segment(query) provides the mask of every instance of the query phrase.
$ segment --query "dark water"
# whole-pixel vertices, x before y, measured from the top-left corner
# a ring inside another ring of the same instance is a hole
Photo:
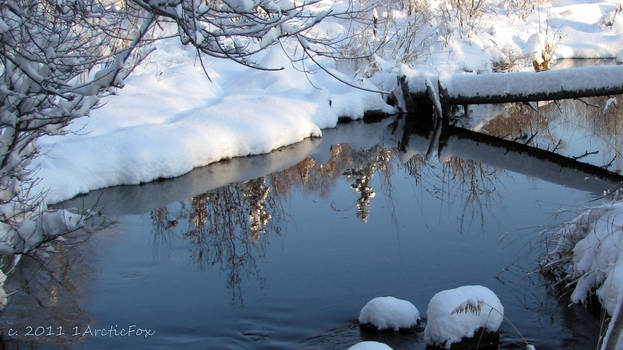
[[[324,132],[323,138],[308,140],[266,155],[232,160],[196,170],[180,178],[138,186],[127,186],[98,191],[63,204],[68,207],[97,207],[115,223],[92,234],[79,233],[51,246],[46,256],[24,257],[5,289],[14,293],[1,318],[7,348],[160,349],[344,349],[363,339],[379,339],[397,349],[425,349],[422,333],[375,336],[361,333],[356,323],[360,308],[372,297],[390,295],[412,301],[424,316],[428,302],[437,291],[468,284],[481,284],[495,291],[504,305],[506,319],[502,326],[501,349],[524,348],[523,337],[540,349],[595,349],[600,327],[600,314],[573,306],[551,289],[537,270],[537,263],[548,242],[545,235],[600,197],[603,189],[617,181],[585,168],[535,156],[525,149],[514,149],[503,143],[480,141],[478,135],[446,127],[438,134],[422,120],[411,125],[404,120],[386,119],[372,123],[352,122]],[[478,119],[461,123],[483,132],[576,157],[599,150],[578,160],[620,169],[619,111],[598,109],[576,101],[542,106],[538,114],[523,106],[480,108],[471,114]],[[23,336],[28,327],[45,327],[42,336]],[[133,337],[120,335],[133,328]],[[604,103],[606,99],[594,99],[592,103]],[[9,336],[9,328],[21,336]]]

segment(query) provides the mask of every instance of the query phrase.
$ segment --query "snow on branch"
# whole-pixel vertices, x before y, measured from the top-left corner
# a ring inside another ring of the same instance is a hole
[[[228,59],[253,68],[265,70],[279,70],[284,67],[272,67],[257,63],[253,56],[285,38],[293,38],[295,43],[300,44],[308,55],[315,55],[331,57],[340,57],[338,43],[345,41],[350,33],[326,35],[314,30],[317,24],[330,17],[339,18],[365,12],[369,7],[349,3],[341,9],[328,8],[318,0],[298,2],[288,0],[217,0],[199,1],[187,0],[167,1],[145,0],[129,0],[156,16],[161,20],[173,21],[177,26],[179,36],[183,44],[190,44],[196,47],[200,53],[213,57]]]
[[[97,105],[99,98],[122,86],[124,80],[138,63],[150,52],[144,42],[154,22],[153,16],[141,9],[128,3],[93,0],[70,1],[54,0],[31,1],[27,0],[9,0],[0,2],[0,238],[0,250],[5,253],[22,252],[34,247],[48,235],[56,235],[56,229],[47,224],[51,215],[42,215],[41,196],[31,196],[30,189],[35,181],[35,174],[26,170],[29,162],[37,153],[36,139],[44,135],[57,135],[65,133],[64,129],[72,120],[85,116]],[[22,241],[17,245],[6,245],[15,239]]]

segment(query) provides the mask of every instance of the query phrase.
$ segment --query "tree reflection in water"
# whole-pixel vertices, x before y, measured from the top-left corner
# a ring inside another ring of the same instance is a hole
[[[201,268],[209,266],[217,266],[227,274],[227,287],[232,290],[234,301],[242,302],[241,284],[245,275],[254,277],[263,285],[263,280],[257,268],[257,259],[263,257],[268,241],[261,237],[270,233],[281,234],[281,220],[274,221],[273,216],[280,218],[284,215],[279,203],[271,194],[271,187],[264,177],[222,187],[194,197],[187,202],[174,206],[159,208],[150,213],[157,242],[166,242],[170,234],[179,234],[190,243],[190,260]]]
[[[326,164],[317,163],[311,156],[296,165],[285,170],[252,180],[225,186],[194,197],[187,202],[156,209],[150,213],[156,242],[166,242],[171,235],[178,234],[190,242],[190,260],[201,267],[216,266],[227,274],[226,286],[232,290],[234,302],[243,302],[242,283],[245,276],[255,278],[262,287],[264,281],[256,262],[264,256],[270,235],[279,235],[286,226],[288,217],[281,203],[293,189],[301,189],[308,194],[317,192],[322,198],[328,196],[342,177],[352,182],[351,186],[359,195],[355,203],[357,217],[365,223],[369,218],[371,201],[375,193],[370,184],[370,180],[378,170],[382,172],[388,183],[391,176],[392,149],[376,146],[369,150],[357,151],[346,145],[332,145],[330,159]]]
[[[10,295],[7,307],[3,310],[2,325],[2,348],[11,349],[37,348],[41,346],[59,346],[68,348],[85,339],[81,336],[73,336],[72,327],[79,325],[89,325],[92,320],[85,309],[87,290],[94,280],[92,261],[88,245],[80,245],[88,234],[84,232],[77,232],[64,237],[64,241],[56,241],[48,243],[45,248],[22,256],[20,262],[11,274],[4,287]],[[54,336],[33,336],[36,332],[54,333]],[[24,334],[32,327],[30,337]],[[13,330],[13,334],[9,336],[9,329]],[[43,330],[38,328],[51,326]]]
[[[391,203],[392,171],[402,171],[409,175],[417,185],[432,194],[443,205],[460,206],[459,224],[461,232],[468,230],[474,222],[479,221],[481,231],[485,226],[485,213],[495,191],[498,178],[504,171],[480,162],[451,155],[442,159],[428,159],[428,152],[398,161],[401,146],[389,147],[378,145],[359,150],[346,144],[333,144],[328,162],[320,163],[310,157],[287,169],[252,180],[228,185],[194,197],[185,202],[151,211],[154,230],[161,241],[171,234],[178,234],[191,243],[190,259],[201,267],[217,266],[228,275],[226,285],[233,291],[235,300],[242,301],[242,282],[245,276],[257,279],[261,287],[263,280],[256,262],[264,256],[271,235],[279,235],[286,228],[289,217],[282,207],[292,189],[299,189],[308,194],[315,194],[326,200],[338,184],[349,186],[357,195],[352,207],[353,214],[365,224],[370,220],[373,200],[379,190],[372,184],[380,182],[384,194]],[[596,108],[579,101],[564,101],[542,105],[537,111],[525,105],[511,104],[496,108],[475,128],[485,133],[550,150],[564,151],[566,142],[555,125],[565,118],[565,109],[570,113],[582,108],[595,113]],[[406,130],[402,140],[406,140],[412,132],[429,141],[433,131],[419,125],[415,130]],[[596,132],[603,129],[609,135],[613,126],[611,122],[600,123],[590,129]],[[614,106],[601,113],[608,118],[620,119],[620,113]],[[373,181],[374,174],[381,174],[382,179]],[[351,209],[338,209],[334,210],[346,211]]]
[[[434,195],[442,206],[447,203],[462,206],[461,229],[470,209],[473,219],[477,217],[483,226],[488,200],[495,192],[499,176],[505,172],[482,163],[453,156],[442,159],[428,159],[424,153],[399,161],[400,147],[373,146],[366,149],[357,149],[346,144],[334,144],[327,163],[320,163],[310,157],[287,169],[255,179],[218,188],[184,201],[156,209],[150,212],[156,243],[166,243],[173,235],[189,242],[189,258],[201,268],[219,268],[226,273],[226,284],[235,302],[243,302],[242,287],[245,278],[255,278],[261,286],[265,283],[257,263],[265,256],[271,237],[286,232],[290,218],[283,205],[292,191],[297,190],[326,199],[333,193],[336,186],[348,186],[355,195],[348,210],[365,224],[373,217],[372,204],[376,194],[381,192],[391,203],[392,173],[398,171],[407,174],[418,187]],[[84,325],[92,321],[84,308],[87,291],[94,279],[93,262],[87,258],[95,255],[87,245],[74,247],[70,236],[66,242],[51,242],[49,250],[26,256],[4,286],[12,295],[3,316],[5,330],[30,324],[51,324],[64,326],[66,330],[77,324]],[[584,101],[564,101],[542,105],[537,112],[524,105],[508,105],[502,114],[490,116],[477,129],[482,132],[570,155],[568,148],[574,140],[565,139],[558,124],[580,123],[579,129],[588,129],[613,148],[616,159],[609,168],[621,169],[621,108],[612,103],[607,109],[603,108],[607,98],[595,98]],[[2,339],[6,348],[30,347],[29,341],[46,342],[32,345],[72,346],[81,337],[8,338],[5,333]],[[608,161],[613,155],[599,155],[604,158],[592,162]],[[428,129],[423,134],[425,139],[431,133]]]

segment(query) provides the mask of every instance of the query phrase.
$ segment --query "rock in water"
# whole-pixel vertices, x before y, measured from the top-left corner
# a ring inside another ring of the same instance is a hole
[[[393,350],[392,348],[385,344],[373,341],[365,341],[356,344],[348,348],[347,350]]]
[[[398,299],[394,297],[389,296],[385,297],[377,297],[371,300],[361,309],[358,321],[362,327],[372,327],[379,331],[388,330],[399,331],[413,328],[417,325],[420,318],[419,312],[415,306],[409,301]]]
[[[476,286],[463,286],[458,288],[442,291],[434,295],[428,304],[427,315],[428,320],[425,330],[425,339],[428,344],[443,346],[448,350],[453,343],[458,343],[467,338],[474,337],[479,330],[491,333],[497,332],[503,320],[504,314],[504,309],[498,297],[487,287]]]

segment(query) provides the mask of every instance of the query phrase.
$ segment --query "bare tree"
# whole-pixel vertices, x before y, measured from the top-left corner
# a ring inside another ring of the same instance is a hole
[[[293,62],[302,62],[303,69],[308,70],[310,65],[319,68],[339,80],[331,71],[320,65],[318,59],[325,56],[334,59],[358,59],[369,58],[382,46],[383,42],[373,47],[361,45],[360,33],[373,31],[374,19],[368,15],[375,5],[374,1],[355,1],[347,0],[340,10],[324,7],[319,0],[305,0],[301,1],[285,0],[173,0],[166,1],[148,0],[126,0],[138,5],[148,12],[157,17],[158,21],[175,23],[180,38],[183,44],[191,44],[198,50],[200,60],[202,54],[212,57],[229,59],[247,66],[264,70],[280,70],[284,67],[274,67],[258,64],[255,55],[272,45],[281,45]],[[330,19],[346,20],[349,24],[343,32],[325,32],[317,28],[316,24]],[[353,47],[360,48],[353,53]],[[306,60],[311,62],[305,66]]]
[[[146,36],[154,21],[154,16],[137,7],[100,0],[8,0],[0,2],[0,235],[3,241],[2,250],[6,252],[25,250],[36,241],[33,236],[41,233],[42,225],[29,222],[41,204],[41,199],[30,194],[34,176],[27,169],[28,162],[37,154],[36,139],[44,135],[57,135],[65,133],[64,128],[74,119],[87,115],[98,102],[98,98],[110,93],[112,88],[121,86],[123,80],[147,52],[141,49]],[[23,230],[28,231],[29,237],[23,237]],[[23,227],[27,221],[28,229]]]

